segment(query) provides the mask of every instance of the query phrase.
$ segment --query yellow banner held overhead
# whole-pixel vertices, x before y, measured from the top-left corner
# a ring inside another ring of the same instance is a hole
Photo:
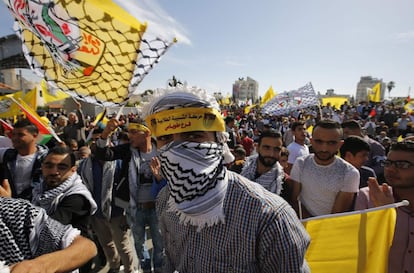
[[[341,105],[344,104],[345,101],[348,101],[348,98],[346,97],[323,97],[322,100],[322,105],[326,107],[329,102],[331,106],[337,108],[335,109],[340,109]]]
[[[393,208],[388,207],[381,209],[378,208],[355,212],[351,213],[335,214],[330,215],[324,218],[318,217],[308,219],[303,223],[311,238],[311,242],[306,255],[306,259],[310,267],[312,272],[337,272],[340,268],[340,272],[365,273],[386,273],[388,270],[388,254],[393,240],[396,217],[395,205]]]

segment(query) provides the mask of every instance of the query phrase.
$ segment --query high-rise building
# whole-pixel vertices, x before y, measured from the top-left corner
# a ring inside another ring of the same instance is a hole
[[[234,99],[236,103],[239,102],[243,101],[244,102],[251,99],[254,104],[258,99],[259,98],[258,83],[258,82],[253,79],[249,77],[245,78],[247,79],[242,78],[238,78],[233,85],[233,90],[232,94]]]
[[[368,95],[367,88],[372,89],[377,83],[381,83],[381,100],[383,100],[386,88],[386,84],[380,79],[374,78],[370,76],[362,76],[359,81],[357,85],[356,97],[355,98],[357,103],[361,102],[362,101],[368,101]]]

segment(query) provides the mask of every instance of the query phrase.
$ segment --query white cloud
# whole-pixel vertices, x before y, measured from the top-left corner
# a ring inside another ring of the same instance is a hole
[[[156,0],[141,0],[138,5],[137,0],[116,0],[114,1],[136,18],[142,22],[147,22],[148,26],[147,28],[147,32],[165,39],[170,40],[176,38],[180,44],[186,44],[191,45],[191,41],[187,34],[187,30],[178,22],[172,17],[163,10]]]

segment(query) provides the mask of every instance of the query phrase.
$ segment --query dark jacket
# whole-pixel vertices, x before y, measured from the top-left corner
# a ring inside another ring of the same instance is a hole
[[[121,167],[117,176],[114,180],[114,184],[113,189],[115,197],[120,198],[126,202],[130,201],[129,200],[129,178],[128,180],[129,174],[129,163],[131,159],[131,155],[130,144],[126,143],[112,147],[106,147],[102,148],[97,146],[94,154],[95,158],[105,161],[112,161],[120,159],[122,160]]]
[[[32,193],[33,185],[39,183],[42,175],[41,166],[42,161],[46,156],[48,152],[48,148],[43,145],[37,145],[37,149],[36,156],[33,166],[31,174],[32,180],[32,186],[24,190],[21,194],[17,194],[15,189],[16,189],[15,185],[16,181],[14,179],[15,175],[14,171],[17,157],[18,153],[16,149],[12,148],[8,149],[5,153],[2,160],[0,178],[2,182],[4,178],[9,180],[12,192],[12,198],[20,198],[25,199],[31,201],[32,199]]]

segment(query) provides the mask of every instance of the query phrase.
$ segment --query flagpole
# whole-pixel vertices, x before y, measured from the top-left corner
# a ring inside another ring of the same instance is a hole
[[[115,120],[119,120],[120,117],[123,112],[123,110],[125,106],[125,105],[126,104],[122,105],[118,111],[118,112],[115,118],[117,119]]]
[[[92,138],[94,129],[97,124],[104,119],[107,112],[107,108],[105,106],[103,112],[103,113],[101,117],[97,120],[96,124],[94,123],[90,124],[93,125],[93,128],[90,128],[89,131],[88,135],[85,141],[85,143],[88,143]]]
[[[377,207],[361,210],[353,211],[351,212],[337,213],[312,217],[305,219],[301,220],[302,223],[304,223],[311,220],[317,220],[321,219],[332,218],[342,216],[347,216],[357,214],[367,213],[369,212],[376,211],[384,209],[393,208],[397,208],[402,206],[406,206],[410,205],[408,200],[403,200],[400,202],[394,203]]]

